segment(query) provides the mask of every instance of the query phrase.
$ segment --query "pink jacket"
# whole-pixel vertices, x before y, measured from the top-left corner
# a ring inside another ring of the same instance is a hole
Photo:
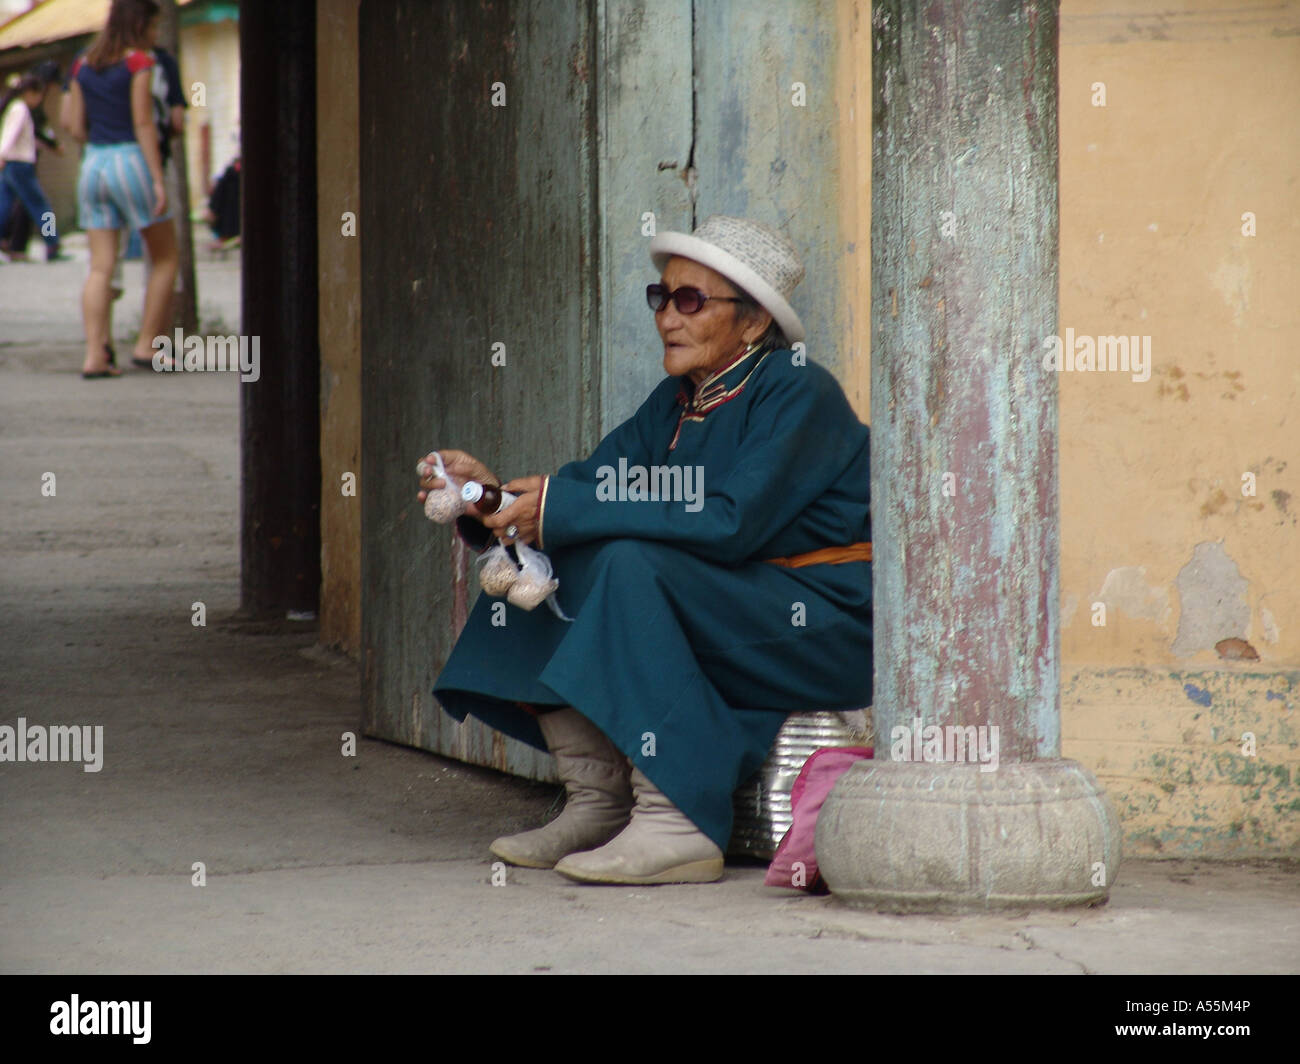
[[[35,163],[37,156],[35,128],[31,113],[24,100],[20,98],[12,101],[0,121],[0,160]]]

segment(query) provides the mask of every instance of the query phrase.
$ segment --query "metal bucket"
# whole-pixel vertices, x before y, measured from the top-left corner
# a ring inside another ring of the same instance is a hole
[[[783,725],[764,765],[733,794],[734,825],[728,854],[770,860],[792,821],[790,797],[794,782],[807,760],[816,750],[826,747],[866,746],[872,744],[870,707],[863,710],[803,712],[792,714]]]

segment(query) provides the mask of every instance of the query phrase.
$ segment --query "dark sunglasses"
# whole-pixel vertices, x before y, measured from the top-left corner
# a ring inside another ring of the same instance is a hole
[[[688,315],[696,313],[701,310],[706,302],[710,300],[737,302],[742,303],[747,301],[737,297],[711,296],[694,287],[684,286],[670,292],[665,285],[658,283],[647,285],[646,292],[647,305],[656,313],[665,308],[671,298],[679,312]]]

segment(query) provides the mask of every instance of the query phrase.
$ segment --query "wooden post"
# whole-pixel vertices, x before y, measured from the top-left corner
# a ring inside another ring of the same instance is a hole
[[[1041,368],[1044,338],[1056,333],[1058,268],[1056,0],[999,0],[977,16],[961,1],[928,4],[923,17],[909,0],[876,3],[875,110],[872,191],[872,476],[876,677],[873,713],[880,737],[920,716],[925,724],[999,725],[1003,761],[1059,756],[1057,378]]]
[[[244,610],[255,615],[317,610],[320,579],[320,535],[319,366],[317,290],[315,0],[283,0],[276,4],[243,4],[240,14],[242,149],[243,160],[242,273],[243,335],[260,347],[260,378],[241,383],[241,597]]]

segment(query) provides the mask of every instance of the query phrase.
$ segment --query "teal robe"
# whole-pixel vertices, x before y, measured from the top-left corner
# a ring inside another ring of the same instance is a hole
[[[812,362],[798,363],[790,350],[766,348],[742,358],[695,389],[688,378],[666,377],[632,417],[607,436],[588,460],[567,464],[546,481],[539,545],[549,554],[559,580],[558,601],[572,624],[543,607],[527,612],[508,604],[505,626],[491,625],[492,598],[480,595],[433,691],[453,718],[474,715],[504,733],[545,751],[536,717],[520,706],[572,706],[598,725],[699,829],[725,851],[732,828],[732,794],[764,761],[785,718],[791,711],[857,708],[872,703],[871,563],[820,564],[792,569],[763,560],[870,540],[869,436],[832,374]],[[677,467],[678,498],[643,499],[636,467]]]

